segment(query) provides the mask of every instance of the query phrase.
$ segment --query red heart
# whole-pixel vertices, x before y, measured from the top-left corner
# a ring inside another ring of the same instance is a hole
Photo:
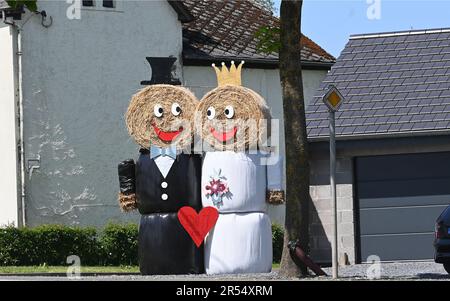
[[[205,237],[214,226],[216,223],[219,215],[217,209],[213,207],[206,207],[201,210],[198,215],[192,207],[186,206],[181,208],[178,212],[178,218],[181,224],[191,237],[198,248],[201,245]]]

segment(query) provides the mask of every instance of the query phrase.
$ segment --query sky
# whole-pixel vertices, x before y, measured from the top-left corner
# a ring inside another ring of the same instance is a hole
[[[338,57],[348,40],[351,34],[386,32],[416,29],[450,28],[450,0],[304,0],[302,14],[302,33],[309,37],[333,56]],[[278,9],[281,0],[275,0],[275,4]]]

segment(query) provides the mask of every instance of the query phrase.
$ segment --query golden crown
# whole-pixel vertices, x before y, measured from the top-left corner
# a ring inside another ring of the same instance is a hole
[[[215,70],[217,78],[218,84],[218,86],[231,85],[240,86],[241,84],[241,74],[242,66],[244,63],[244,61],[240,61],[242,62],[238,65],[238,67],[235,66],[234,61],[231,61],[231,65],[229,69],[226,66],[224,62],[222,62],[222,68],[221,70],[213,64],[212,65],[212,66]]]

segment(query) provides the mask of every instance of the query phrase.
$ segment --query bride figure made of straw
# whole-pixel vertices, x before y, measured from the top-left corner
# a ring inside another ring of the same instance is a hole
[[[203,207],[214,206],[219,212],[219,217],[214,228],[207,237],[205,243],[205,269],[207,274],[271,272],[272,264],[272,243],[271,222],[267,212],[267,203],[278,204],[284,201],[284,193],[282,186],[282,161],[278,159],[275,164],[264,164],[271,160],[263,160],[272,154],[265,146],[270,132],[271,114],[268,106],[262,96],[250,89],[241,85],[242,62],[236,67],[233,61],[229,69],[223,62],[221,70],[213,64],[219,86],[207,93],[198,104],[196,115],[200,120],[197,130],[208,150],[204,153],[201,182]]]

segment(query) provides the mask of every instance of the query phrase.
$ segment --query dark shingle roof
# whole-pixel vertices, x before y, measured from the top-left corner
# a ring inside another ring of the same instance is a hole
[[[438,30],[413,31],[356,36],[352,36],[334,65],[321,85],[307,111],[307,120],[308,134],[310,138],[328,137],[328,114],[326,106],[322,102],[321,97],[329,84],[334,84],[346,98],[336,115],[336,133],[338,137],[353,137],[363,135],[405,135],[450,132],[450,29],[436,29]]]
[[[280,20],[271,14],[271,12],[264,9],[250,1],[232,0],[223,1],[213,0],[184,0],[183,2],[195,17],[194,21],[189,23],[183,24],[184,50],[184,57],[190,59],[224,58],[243,59],[270,60],[277,61],[279,56],[275,53],[269,54],[262,54],[257,49],[258,41],[254,34],[263,26],[278,26]],[[336,59],[307,37],[303,36],[301,41],[302,45],[302,60],[308,62],[328,63],[330,66]]]

